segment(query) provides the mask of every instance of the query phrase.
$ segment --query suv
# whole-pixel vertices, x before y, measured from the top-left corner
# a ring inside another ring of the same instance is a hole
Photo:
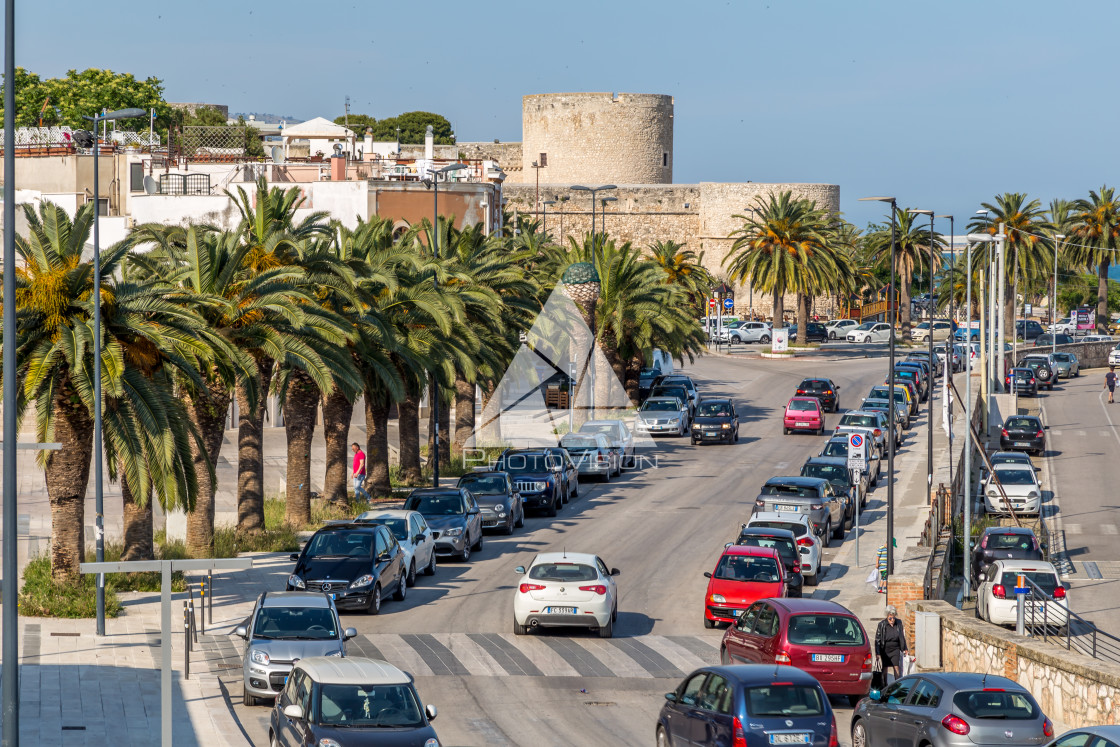
[[[767,528],[742,524],[735,543],[728,543],[725,548],[734,544],[776,549],[782,560],[786,573],[787,595],[791,597],[801,597],[804,581],[800,571],[801,565],[800,554],[794,533],[785,529]]]
[[[772,331],[770,323],[755,321],[748,321],[742,323],[739,327],[731,331],[730,336],[730,342],[735,343],[751,343],[758,342],[764,344],[770,343],[772,336]]]
[[[345,523],[329,525],[315,532],[300,552],[289,556],[297,564],[287,581],[287,591],[312,591],[327,593],[338,608],[363,610],[370,614],[379,614],[384,593],[392,588],[395,600],[404,601],[407,592],[406,571],[404,564],[404,554],[391,531],[384,525],[372,523]]]
[[[1053,390],[1055,377],[1054,372],[1054,367],[1051,363],[1049,354],[1044,355],[1029,355],[1020,360],[1019,367],[1031,369],[1034,373],[1038,388],[1040,389],[1044,387],[1049,390]]]
[[[507,472],[513,480],[514,487],[521,496],[524,509],[541,509],[550,517],[554,517],[565,501],[565,486],[555,458],[544,449],[529,449],[515,450],[505,450],[495,466],[495,471]]]
[[[482,551],[483,545],[483,524],[481,509],[472,493],[464,487],[451,488],[419,488],[412,491],[404,503],[406,509],[421,513],[434,533],[436,555],[451,555],[463,562],[469,561],[472,552]]]
[[[342,629],[334,603],[328,595],[302,592],[264,592],[258,596],[247,622],[235,628],[234,634],[247,641],[243,662],[243,705],[256,706],[259,700],[274,698],[283,687],[294,663],[301,659],[314,656],[343,657],[346,653],[345,641],[358,635],[354,628]]]
[[[812,456],[807,459],[801,469],[801,476],[827,478],[836,494],[841,496],[844,504],[844,517],[834,529],[833,539],[842,539],[845,531],[845,522],[850,526],[854,525],[856,501],[867,493],[866,477],[861,474],[858,483],[853,483],[852,475],[847,466],[847,458]]]
[[[1034,320],[1025,320],[1021,319],[1016,321],[1016,335],[1019,340],[1030,341],[1035,339],[1046,332],[1043,328],[1040,323]]]
[[[788,530],[793,533],[801,556],[801,571],[806,583],[814,586],[818,584],[821,574],[823,547],[819,537],[819,530],[808,516],[798,513],[763,512],[754,514],[746,526],[751,527]]]
[[[482,525],[484,529],[495,529],[508,536],[513,534],[513,530],[524,526],[524,508],[521,497],[517,492],[509,475],[505,472],[487,471],[475,471],[459,477],[457,487],[466,488],[479,504],[482,514]]]
[[[754,513],[769,511],[803,513],[811,517],[817,526],[822,527],[822,536],[827,547],[834,529],[838,525],[843,526],[848,511],[846,496],[838,495],[828,480],[814,477],[789,476],[770,478],[762,487],[759,495],[756,499]]]
[[[848,330],[858,326],[859,322],[851,319],[840,319],[827,322],[825,326],[828,331],[828,336],[830,340],[834,340],[838,338],[844,339]]]

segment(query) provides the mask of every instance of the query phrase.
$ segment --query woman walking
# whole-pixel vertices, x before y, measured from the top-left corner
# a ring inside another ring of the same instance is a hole
[[[897,615],[896,607],[888,605],[886,609],[886,618],[878,624],[875,637],[875,647],[876,655],[881,663],[885,675],[888,665],[893,668],[896,681],[902,674],[902,659],[908,652],[903,626]]]

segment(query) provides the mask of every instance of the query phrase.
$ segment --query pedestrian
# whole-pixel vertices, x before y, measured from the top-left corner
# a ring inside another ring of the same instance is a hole
[[[896,681],[902,674],[902,667],[903,657],[907,655],[908,651],[902,622],[898,619],[897,610],[893,605],[887,605],[886,610],[886,616],[877,626],[875,637],[875,650],[885,675],[887,665],[893,668]]]
[[[1108,390],[1109,394],[1108,403],[1114,403],[1114,395],[1117,379],[1115,371],[1115,366],[1110,366],[1109,372],[1105,375],[1105,386]]]
[[[885,593],[886,589],[887,569],[887,562],[888,558],[887,545],[882,545],[877,552],[877,564],[879,576],[878,588],[877,589],[878,593]]]
[[[352,450],[354,455],[353,460],[352,476],[354,488],[355,499],[362,495],[365,501],[369,501],[371,497],[367,490],[364,487],[364,481],[366,477],[366,456],[356,441],[352,445]]]

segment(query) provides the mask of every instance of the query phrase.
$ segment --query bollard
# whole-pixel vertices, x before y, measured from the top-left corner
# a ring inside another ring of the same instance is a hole
[[[190,652],[191,648],[190,623],[190,619],[188,609],[188,603],[184,601],[183,613],[184,637],[185,644],[184,649],[184,663],[185,673],[184,678],[189,680],[190,676]]]
[[[208,570],[207,573],[207,586],[206,586],[208,594],[207,601],[208,623],[213,625],[213,579],[212,570]]]
[[[192,639],[192,645],[197,643],[197,624],[195,614],[195,609],[192,584],[188,583],[187,585],[189,604]]]
[[[206,631],[206,608],[207,586],[206,579],[203,579],[200,583],[200,606],[198,618],[200,630],[201,634],[205,635]]]

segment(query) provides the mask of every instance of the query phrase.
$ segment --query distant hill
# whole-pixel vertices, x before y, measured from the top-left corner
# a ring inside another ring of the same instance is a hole
[[[289,125],[301,123],[306,120],[286,115],[278,115],[270,113],[252,112],[237,112],[230,114],[230,118],[235,119],[240,116],[244,117],[247,121],[251,115],[256,121],[267,124],[278,124],[281,122],[285,122]]]

